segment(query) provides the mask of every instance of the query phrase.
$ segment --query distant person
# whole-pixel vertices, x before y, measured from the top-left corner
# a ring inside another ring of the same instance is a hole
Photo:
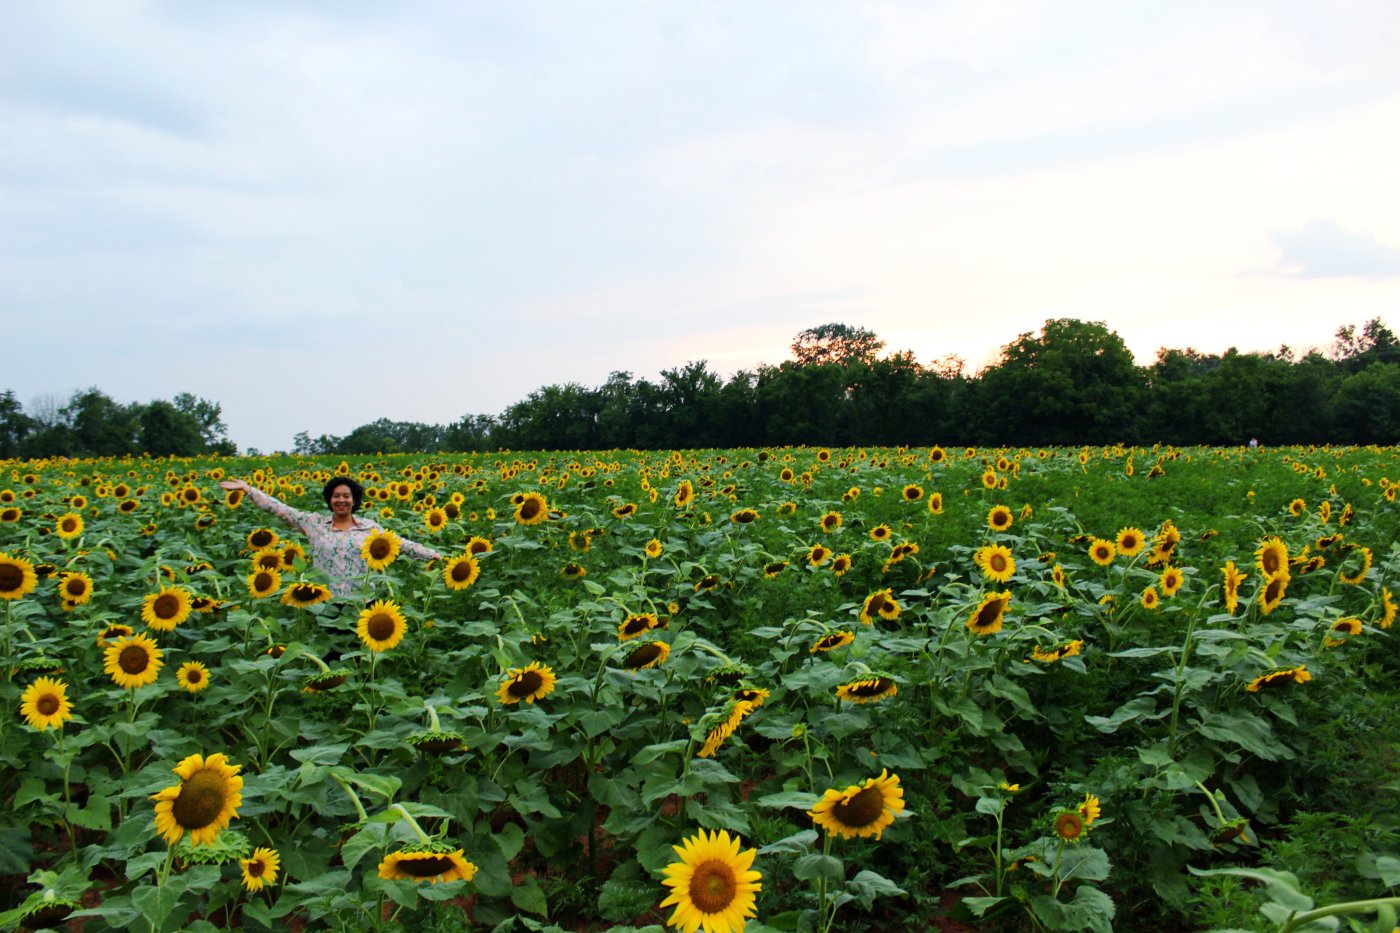
[[[1259,448],[1259,441],[1255,438],[1252,437],[1249,443],[1249,448]]]
[[[354,515],[363,501],[364,489],[356,481],[344,476],[335,476],[323,486],[323,496],[330,510],[330,515],[313,514],[295,509],[239,480],[226,480],[219,484],[226,490],[242,490],[250,501],[259,508],[276,516],[303,533],[308,539],[313,563],[330,577],[330,589],[337,600],[359,596],[360,582],[368,568],[361,551],[366,538],[384,528],[372,520]],[[437,551],[400,537],[400,552],[423,561],[442,558]]]

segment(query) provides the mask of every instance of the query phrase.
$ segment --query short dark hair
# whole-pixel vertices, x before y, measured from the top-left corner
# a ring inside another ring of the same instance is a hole
[[[344,485],[350,489],[353,499],[352,513],[360,508],[364,495],[364,489],[357,481],[345,476],[335,476],[323,486],[323,497],[328,507],[330,507],[332,494],[336,487]]]

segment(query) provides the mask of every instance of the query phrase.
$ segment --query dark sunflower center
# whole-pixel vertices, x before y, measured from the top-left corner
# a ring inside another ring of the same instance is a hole
[[[451,859],[445,856],[422,854],[402,859],[397,863],[397,867],[406,874],[418,878],[432,877],[443,874],[453,869],[453,864]]]
[[[255,588],[259,591],[265,591],[272,588],[272,578],[270,574],[264,571],[258,574],[255,578]]]
[[[470,553],[477,554],[485,552],[488,546],[483,542],[475,542],[469,546]]]
[[[1262,562],[1264,572],[1268,575],[1273,575],[1278,571],[1280,564],[1277,554],[1274,551],[1270,550],[1264,552]]]
[[[654,645],[649,644],[638,648],[630,654],[626,662],[626,666],[634,669],[643,667],[655,661],[660,656],[660,649]]]
[[[527,670],[520,673],[506,690],[512,697],[523,698],[534,694],[543,685],[543,676],[536,670]]]
[[[878,678],[874,680],[859,684],[852,688],[852,693],[857,696],[864,697],[871,697],[878,696],[884,693],[888,686],[888,681],[884,678]]]
[[[269,554],[259,558],[259,566],[265,569],[279,569],[283,561],[281,555],[275,554]]]
[[[837,646],[841,640],[841,636],[837,635],[830,635],[823,638],[818,642],[817,647],[822,650],[828,650]]]
[[[195,667],[186,672],[186,680],[193,685],[201,682],[203,676],[201,671]]]
[[[689,886],[690,899],[703,914],[720,914],[731,906],[737,893],[738,882],[733,870],[727,863],[717,860],[708,860],[695,867]]]
[[[832,809],[832,813],[843,825],[854,828],[863,828],[871,825],[878,820],[884,809],[884,797],[878,787],[867,787],[847,800],[836,804]]]
[[[1083,824],[1078,815],[1070,813],[1064,813],[1057,818],[1055,826],[1057,833],[1063,838],[1067,840],[1077,839],[1083,833]]]
[[[293,598],[299,601],[306,602],[314,600],[320,594],[316,587],[306,584],[300,584],[293,588]]]
[[[1271,602],[1280,598],[1282,594],[1282,584],[1280,580],[1276,578],[1269,581],[1265,593],[1265,600]]]
[[[377,641],[384,641],[389,639],[395,631],[395,620],[388,613],[375,613],[367,623],[366,629],[371,638]]]
[[[1132,536],[1126,536],[1123,540],[1122,547],[1126,550],[1131,550],[1137,546],[1137,539]]]
[[[261,531],[254,532],[250,539],[250,543],[255,547],[259,548],[267,546],[272,543],[272,535],[268,532]]]
[[[976,618],[975,624],[977,628],[985,628],[993,626],[1000,618],[1002,605],[1000,600],[993,600],[981,609],[979,611]]]
[[[472,569],[470,563],[463,561],[454,565],[451,569],[451,577],[454,582],[463,583],[470,579],[472,574]]]
[[[139,645],[129,645],[121,651],[118,657],[118,666],[128,675],[135,675],[143,673],[148,667],[150,663],[150,657],[145,648]]]
[[[169,594],[163,594],[156,599],[153,604],[153,612],[156,617],[165,620],[173,619],[179,614],[180,602],[178,598]]]
[[[172,814],[177,824],[187,830],[197,830],[208,826],[215,822],[225,805],[227,798],[227,786],[224,776],[207,769],[201,769],[183,782],[179,793],[172,805]]]
[[[370,554],[373,560],[382,560],[388,557],[391,551],[390,543],[386,540],[381,538],[373,541],[370,546]]]
[[[261,877],[266,873],[267,867],[266,863],[261,859],[253,859],[246,867],[247,872],[250,877]]]
[[[62,531],[71,532],[76,529],[76,522],[72,519],[65,519],[61,524]]]
[[[76,597],[82,596],[86,591],[86,584],[81,578],[71,578],[65,582],[65,590],[69,596]]]
[[[519,505],[521,519],[531,519],[537,516],[540,511],[540,505],[537,499],[527,499]]]
[[[58,712],[61,704],[58,697],[54,694],[42,694],[35,702],[35,708],[43,716],[51,716]]]
[[[1007,562],[1005,556],[999,553],[991,555],[989,561],[989,565],[992,570],[997,573],[1003,573],[1007,568]]]
[[[624,633],[630,635],[638,634],[646,630],[650,624],[647,618],[640,616],[628,617],[624,624]]]

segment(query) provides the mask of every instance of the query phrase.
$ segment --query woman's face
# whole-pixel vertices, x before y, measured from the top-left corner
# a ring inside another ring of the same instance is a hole
[[[330,505],[333,515],[338,518],[351,517],[354,507],[354,497],[349,485],[341,484],[333,488],[330,499]]]

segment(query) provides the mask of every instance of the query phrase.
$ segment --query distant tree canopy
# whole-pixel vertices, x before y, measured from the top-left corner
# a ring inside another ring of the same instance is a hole
[[[1101,323],[1058,318],[1004,346],[997,360],[975,376],[966,374],[961,360],[949,355],[924,366],[907,350],[881,355],[886,343],[867,329],[836,323],[805,329],[792,341],[792,359],[723,377],[701,360],[662,371],[654,381],[615,371],[601,386],[545,385],[497,415],[469,414],[448,426],[382,419],[357,427],[345,436],[296,434],[292,452],[303,455],[454,451],[734,447],[789,444],[867,445],[1148,443],[1237,445],[1256,437],[1261,443],[1400,444],[1400,340],[1380,319],[1339,329],[1329,353],[1311,352],[1297,359],[1293,351],[1205,354],[1192,349],[1161,349],[1151,366],[1137,366],[1121,337]],[[233,452],[217,404],[182,393],[171,400],[123,406],[94,388],[75,393],[64,406],[42,396],[27,415],[11,391],[0,395],[0,457]]]

